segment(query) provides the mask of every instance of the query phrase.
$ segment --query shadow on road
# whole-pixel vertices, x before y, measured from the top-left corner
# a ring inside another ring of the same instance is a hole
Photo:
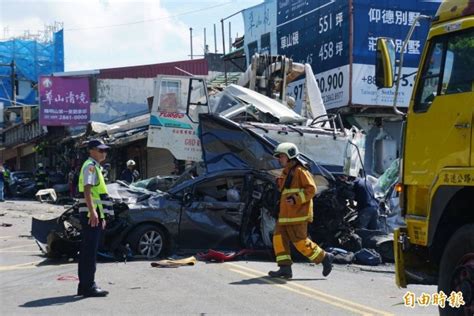
[[[67,296],[62,296],[46,298],[41,299],[27,302],[22,305],[18,306],[21,307],[29,308],[36,307],[41,307],[59,305],[63,305],[69,303],[75,302],[83,299],[83,297],[82,296],[70,295],[65,295]]]
[[[54,266],[68,264],[77,264],[77,261],[71,261],[67,259],[58,259],[44,258],[44,256],[43,255],[44,260],[36,265],[39,266]]]
[[[265,276],[261,276],[263,277],[257,277],[249,279],[242,280],[237,282],[232,282],[229,284],[234,285],[239,285],[260,284],[267,284],[271,283],[280,284],[284,284],[291,283],[291,281],[320,281],[327,280],[324,278],[294,278],[290,280],[283,279],[279,278],[272,278]]]

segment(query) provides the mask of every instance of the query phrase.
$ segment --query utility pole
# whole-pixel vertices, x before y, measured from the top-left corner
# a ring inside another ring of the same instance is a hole
[[[206,56],[208,52],[207,46],[206,35],[206,28],[204,28],[204,56]]]
[[[13,59],[11,63],[11,76],[12,94],[12,104],[10,105],[15,106],[16,104],[16,89],[15,78],[16,80],[15,71],[15,60]]]
[[[215,51],[216,55],[218,51],[217,48],[217,41],[216,24],[214,24],[214,43]]]
[[[231,22],[230,20],[228,24],[229,26],[229,31],[228,29],[229,39],[229,52],[231,52],[232,48],[231,50],[232,45],[231,30]]]
[[[193,57],[193,48],[192,33],[192,29],[193,31],[192,27],[189,28],[190,32],[190,43],[191,54],[190,56],[192,61]]]
[[[222,33],[223,52],[223,57],[224,69],[225,83],[226,87],[228,85],[227,72],[225,57],[225,38],[224,19],[221,19]]]

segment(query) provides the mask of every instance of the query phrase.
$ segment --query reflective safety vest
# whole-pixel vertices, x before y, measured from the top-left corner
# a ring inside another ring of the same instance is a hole
[[[5,168],[3,172],[3,174],[4,182],[8,184],[9,182],[10,184],[10,172],[9,170]]]
[[[294,225],[313,221],[313,202],[312,200],[316,193],[316,186],[313,177],[309,171],[299,164],[295,166],[296,162],[291,160],[290,162],[283,171],[282,176],[283,180],[279,182],[281,194],[280,203],[280,209],[278,221],[279,225]],[[287,178],[291,175],[291,182],[287,183]],[[288,199],[292,200],[295,204],[288,203]]]
[[[36,171],[35,176],[35,181],[37,186],[46,186],[48,179],[48,178],[47,174],[43,168],[40,168]]]
[[[96,162],[90,158],[86,160],[82,166],[79,177],[78,186],[78,191],[84,193],[84,172],[85,168],[94,167],[98,178],[98,184],[91,186],[91,191],[93,207],[94,209],[99,211],[100,218],[105,218],[105,213],[109,213],[113,214],[112,203],[109,198],[107,189],[104,178],[101,171],[102,167]],[[89,211],[84,197],[79,200],[79,212],[87,212]]]

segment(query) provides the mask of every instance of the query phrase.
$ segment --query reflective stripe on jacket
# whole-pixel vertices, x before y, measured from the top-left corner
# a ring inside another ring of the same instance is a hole
[[[48,176],[46,172],[46,171],[41,168],[40,169],[36,171],[35,176],[35,181],[37,186],[39,186],[46,185],[48,181]]]
[[[97,185],[91,186],[92,202],[94,209],[98,209],[100,214],[100,218],[105,218],[105,213],[109,213],[114,211],[107,211],[108,209],[112,210],[112,204],[108,197],[108,193],[104,178],[101,171],[102,167],[93,160],[89,158],[90,159],[86,160],[82,166],[79,177],[78,186],[78,191],[84,193],[84,169],[90,166],[91,164],[95,167],[98,179]],[[87,205],[85,199],[79,199],[79,212],[88,212]]]
[[[279,182],[281,194],[280,203],[280,209],[278,223],[282,225],[293,225],[313,221],[313,202],[312,200],[316,193],[317,188],[314,182],[313,177],[309,171],[299,164],[295,166],[297,162],[291,161],[285,168],[282,173],[282,181]],[[293,165],[294,167],[292,180],[289,188],[284,188],[287,177]],[[296,203],[293,205],[287,201],[288,198],[292,199]]]

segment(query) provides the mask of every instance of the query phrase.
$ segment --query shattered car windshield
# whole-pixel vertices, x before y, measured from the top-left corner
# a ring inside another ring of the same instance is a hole
[[[237,105],[241,104],[238,99],[234,96],[224,91],[225,92],[222,92],[220,97],[214,110],[214,112],[219,113],[223,112]]]

